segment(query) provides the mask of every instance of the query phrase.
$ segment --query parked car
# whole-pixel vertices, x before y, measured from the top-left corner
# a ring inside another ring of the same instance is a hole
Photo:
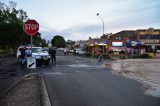
[[[42,47],[32,47],[32,56],[33,57],[37,58],[36,59],[36,64],[39,66],[43,64],[46,65],[50,64],[49,63],[51,58],[49,54],[47,53],[49,52],[43,52],[43,51]],[[21,62],[21,57],[20,59],[21,52],[21,48],[22,50],[23,46],[20,46],[17,51],[17,56],[18,62]],[[25,47],[27,48],[31,48],[31,47]]]
[[[81,49],[74,49],[76,50],[76,54],[84,54],[86,52]]]

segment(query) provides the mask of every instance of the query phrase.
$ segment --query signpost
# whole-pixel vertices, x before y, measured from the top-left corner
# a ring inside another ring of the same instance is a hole
[[[29,69],[36,68],[36,61],[35,57],[28,57],[27,60],[27,68]]]
[[[32,46],[33,44],[32,45],[33,40],[33,36],[37,34],[35,33],[37,33],[39,29],[39,25],[37,21],[33,19],[28,19],[23,25],[23,30],[29,35],[31,35],[31,53],[32,51]],[[31,58],[28,58],[27,61],[27,68],[36,68],[36,66],[35,57],[34,60],[31,56]]]

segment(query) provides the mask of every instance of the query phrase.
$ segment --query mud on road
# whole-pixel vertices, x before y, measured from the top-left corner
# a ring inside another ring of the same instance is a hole
[[[121,75],[125,77],[139,81],[142,84],[143,88],[145,94],[151,95],[156,97],[160,97],[160,59],[127,59],[125,60],[118,60],[110,63],[109,66],[113,69],[112,73],[115,74]]]

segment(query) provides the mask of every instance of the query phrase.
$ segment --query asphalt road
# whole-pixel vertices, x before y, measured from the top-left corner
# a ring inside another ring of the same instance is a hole
[[[31,72],[29,71],[24,67],[19,64],[18,63],[16,57],[6,57],[4,58],[0,58],[0,99],[1,97],[1,96],[5,94],[5,92],[19,80],[27,74]]]
[[[144,92],[140,83],[134,80],[129,79],[122,76],[115,75],[111,73],[111,69],[104,68],[100,67],[101,63],[97,63],[89,59],[79,57],[69,56],[58,56],[57,59],[57,63],[55,64],[51,64],[47,67],[44,67],[39,70],[43,72],[48,92],[52,106],[160,106],[160,98],[153,97],[149,95],[145,95]]]

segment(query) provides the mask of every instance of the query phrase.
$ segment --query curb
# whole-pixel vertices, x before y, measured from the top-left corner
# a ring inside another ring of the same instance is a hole
[[[14,84],[10,84],[12,85],[4,91],[0,96],[0,102],[2,98],[3,99],[4,95],[5,96],[15,87],[27,77],[29,76],[39,74],[37,73],[30,73],[26,75],[21,78],[13,83]]]
[[[40,95],[41,105],[44,106],[52,106],[50,100],[49,95],[48,97],[48,93],[44,79],[43,74],[38,75],[40,76],[40,91],[41,97]]]

